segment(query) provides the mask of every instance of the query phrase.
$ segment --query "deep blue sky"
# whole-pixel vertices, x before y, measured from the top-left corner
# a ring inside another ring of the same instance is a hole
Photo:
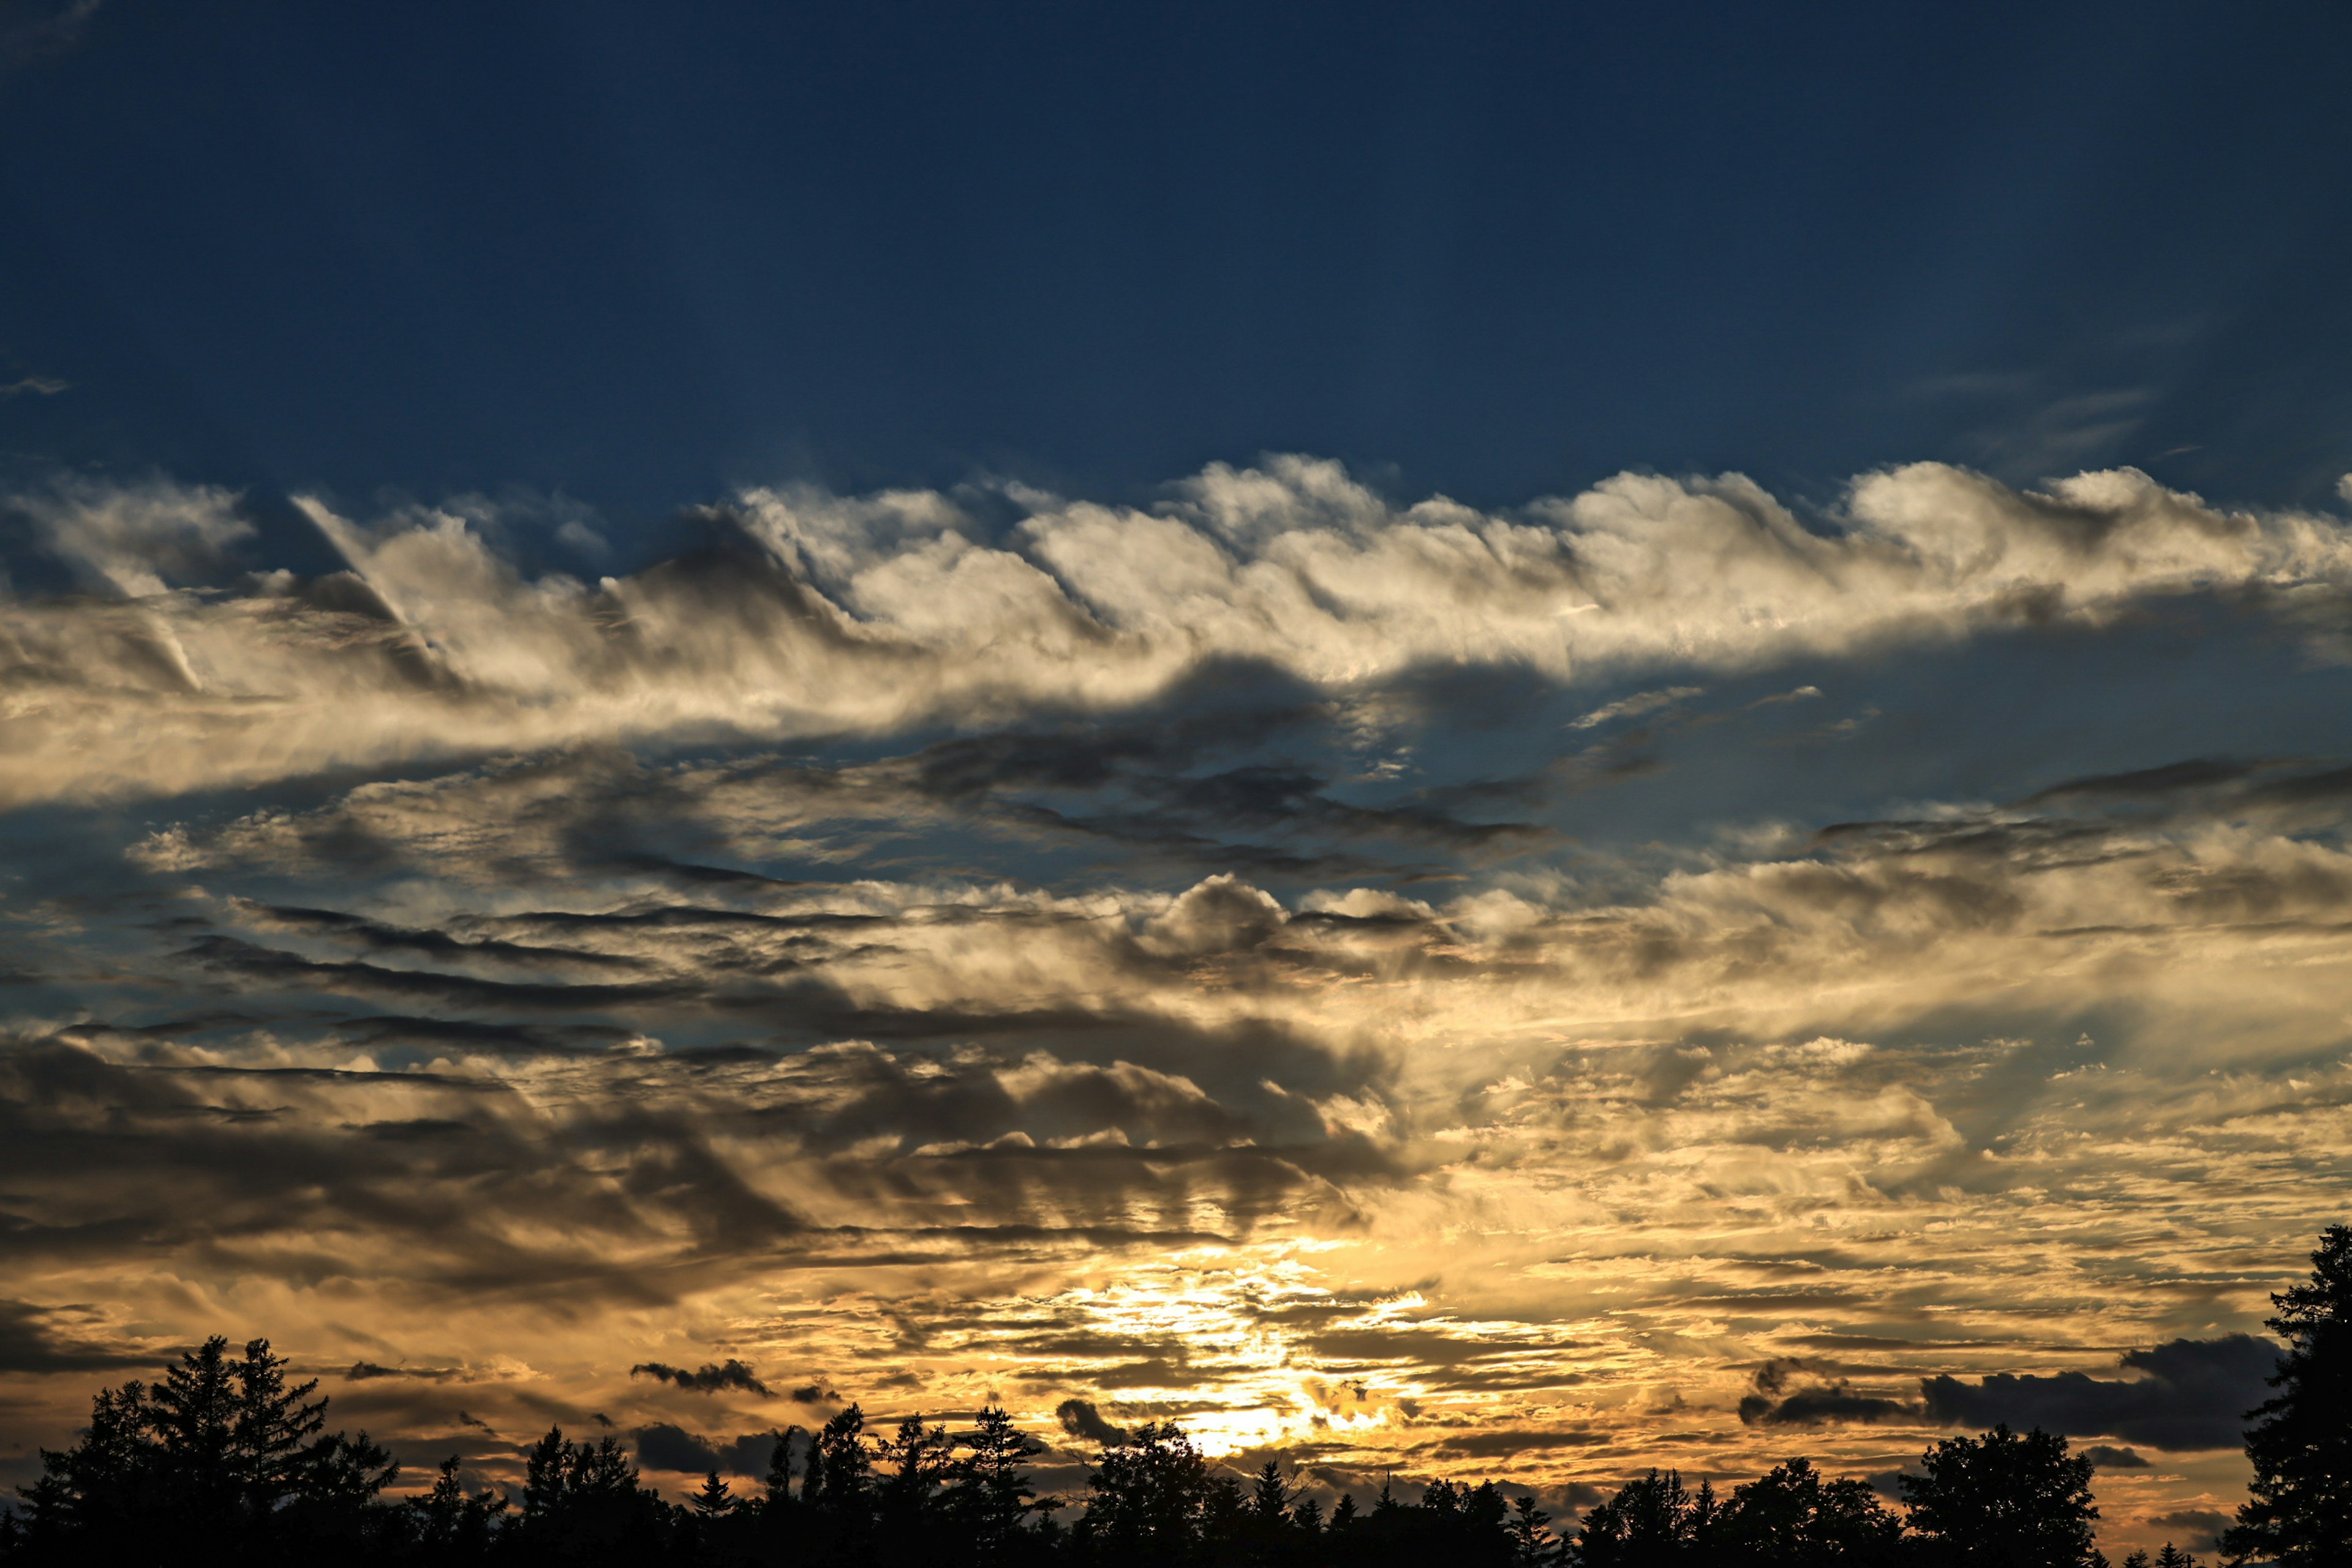
[[[1398,489],[1503,503],[1631,468],[1742,470],[1806,498],[1873,464],[1941,457],[2020,479],[2123,461],[2230,500],[2320,501],[2352,463],[2352,6],[2306,0],[2268,5],[1659,6],[172,5],[110,0],[78,26],[43,26],[56,5],[13,10],[0,97],[0,379],[68,383],[0,399],[0,448],[17,473],[73,465],[364,497],[522,487],[584,499],[628,530],[738,484],[805,476],[852,488],[1009,472],[1090,494],[1132,496],[1213,460],[1283,448],[1340,457]]]

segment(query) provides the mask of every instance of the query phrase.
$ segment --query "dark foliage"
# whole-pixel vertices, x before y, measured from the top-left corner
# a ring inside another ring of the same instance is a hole
[[[1996,1568],[2105,1568],[2093,1542],[2097,1511],[2088,1485],[2095,1468],[2088,1457],[2071,1455],[2064,1438],[2037,1430],[2021,1436],[2000,1426],[1980,1437],[1944,1439],[1922,1457],[1923,1477],[1904,1476],[1900,1484],[1924,1562]]]
[[[2252,1411],[2244,1446],[2253,1468],[2250,1498],[2221,1543],[2229,1560],[2294,1566],[2352,1563],[2352,1226],[2328,1226],[2313,1254],[2311,1279],[2271,1297],[2276,1314],[2267,1323],[2289,1346],[2270,1384],[2280,1392]]]

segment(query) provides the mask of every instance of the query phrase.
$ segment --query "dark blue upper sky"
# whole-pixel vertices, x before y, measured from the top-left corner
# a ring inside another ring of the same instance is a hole
[[[0,384],[33,382],[0,402],[0,449],[16,472],[77,465],[337,494],[561,489],[630,527],[740,483],[806,476],[845,487],[951,481],[985,468],[1100,495],[1134,495],[1209,461],[1282,448],[1343,458],[1410,494],[1438,488],[1487,504],[1581,484],[1622,468],[1745,471],[1803,497],[1873,464],[1941,457],[2020,479],[2126,461],[2229,500],[2318,501],[2352,464],[2352,7],[2342,4],[1729,6],[1278,5],[174,5],[111,0],[80,20],[51,5],[0,12]]]

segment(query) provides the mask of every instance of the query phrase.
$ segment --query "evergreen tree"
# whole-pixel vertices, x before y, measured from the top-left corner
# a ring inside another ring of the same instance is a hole
[[[572,1565],[638,1564],[659,1561],[676,1542],[677,1511],[641,1483],[637,1470],[610,1435],[593,1445],[571,1443],[554,1426],[526,1453],[526,1481],[522,1513],[515,1527],[517,1548],[527,1561]]]
[[[1007,1560],[1019,1543],[1023,1521],[1028,1514],[1058,1506],[1058,1502],[1040,1503],[1024,1466],[1045,1450],[1044,1445],[1022,1431],[1001,1406],[992,1405],[980,1411],[972,1429],[957,1435],[955,1444],[962,1452],[949,1465],[943,1505],[974,1561],[986,1563]]]
[[[2328,1226],[2312,1256],[2312,1279],[2271,1297],[2275,1312],[2267,1324],[2288,1346],[2271,1385],[2279,1392],[2248,1415],[2257,1424],[2248,1431],[2244,1447],[2254,1469],[2249,1497],[2221,1544],[2231,1563],[2267,1562],[2293,1567],[2352,1561],[2352,1226]]]
[[[877,1506],[883,1516],[905,1519],[929,1512],[935,1496],[949,1476],[953,1442],[944,1427],[926,1425],[919,1414],[903,1419],[895,1436],[882,1443],[877,1457],[888,1471],[877,1483]]]
[[[229,1440],[231,1458],[246,1506],[257,1513],[269,1514],[299,1492],[316,1490],[320,1481],[333,1491],[345,1492],[361,1484],[371,1458],[349,1442],[330,1438],[313,1445],[325,1426],[326,1399],[306,1402],[319,1386],[315,1378],[290,1389],[286,1384],[286,1360],[273,1353],[266,1338],[246,1344],[243,1357],[229,1368],[235,1389],[235,1408]]]
[[[1507,1527],[1513,1568],[1542,1568],[1563,1561],[1563,1544],[1549,1528],[1549,1515],[1538,1508],[1533,1496],[1522,1496],[1512,1502],[1513,1513]]]
[[[793,1453],[795,1444],[806,1436],[803,1428],[794,1424],[776,1433],[763,1483],[762,1507],[765,1510],[781,1512],[792,1504]]]
[[[863,1436],[862,1408],[855,1403],[828,1420],[814,1440],[806,1468],[802,1500],[830,1514],[843,1518],[864,1514],[871,1481],[871,1456]]]
[[[238,1511],[233,1449],[241,1414],[236,1370],[227,1354],[227,1340],[215,1334],[168,1369],[151,1394],[150,1420],[156,1441],[155,1463],[167,1506],[189,1524],[218,1530]]]
[[[732,1513],[739,1505],[727,1482],[714,1469],[708,1472],[704,1486],[688,1502],[698,1521],[708,1523]]]
[[[1697,1503],[1684,1488],[1679,1472],[1651,1470],[1646,1476],[1626,1484],[1613,1498],[1586,1512],[1579,1540],[1579,1561],[1591,1568],[1640,1568],[1677,1561],[1696,1541]]]
[[[154,1386],[133,1381],[93,1398],[90,1426],[72,1448],[42,1452],[43,1476],[22,1493],[26,1502],[26,1545],[77,1561],[136,1561],[207,1549],[265,1560],[317,1553],[332,1542],[351,1545],[398,1529],[399,1515],[376,1506],[378,1495],[397,1473],[389,1453],[364,1436],[323,1433],[327,1400],[311,1398],[316,1381],[288,1386],[284,1360],[257,1339],[236,1357],[217,1335],[183,1356]]]
[[[453,1455],[443,1461],[433,1486],[407,1504],[412,1515],[412,1535],[426,1560],[441,1563],[480,1556],[488,1551],[497,1521],[509,1507],[508,1499],[487,1490],[468,1495],[460,1477],[460,1459]]]

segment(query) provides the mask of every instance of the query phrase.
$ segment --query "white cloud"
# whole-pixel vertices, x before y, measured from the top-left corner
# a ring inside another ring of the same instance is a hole
[[[48,490],[16,497],[16,504],[31,517],[47,549],[87,579],[126,597],[149,597],[221,568],[229,547],[254,535],[254,526],[236,514],[236,493],[215,487],[184,487],[160,480],[131,485],[112,485],[79,478],[59,479]]]
[[[96,607],[16,601],[5,658],[21,689],[49,693],[6,717],[0,800],[173,790],[269,778],[326,766],[574,742],[881,731],[919,722],[985,723],[1039,710],[1099,711],[1149,700],[1212,661],[1256,660],[1334,693],[1357,691],[1430,664],[1511,666],[1560,683],[1646,669],[1732,670],[1803,656],[1837,656],[2056,617],[2098,620],[2151,596],[2214,590],[2352,586],[2352,532],[2330,517],[2220,510],[2131,469],[2084,475],[2030,492],[1940,465],[1913,465],[1856,480],[1834,534],[1814,533],[1749,480],[1619,476],[1580,495],[1489,515],[1440,499],[1394,508],[1329,463],[1285,457],[1247,470],[1212,466],[1155,511],[1029,497],[1034,514],[994,542],[950,497],[926,490],[845,499],[808,490],[751,490],[740,497],[745,553],[732,563],[675,563],[593,585],[560,574],[524,579],[460,510],[407,509],[364,526],[310,499],[298,502],[343,553],[359,583],[338,595],[288,584],[243,597],[157,596],[246,533],[224,491],[79,485],[26,501],[59,552],[153,610],[135,626]]]

